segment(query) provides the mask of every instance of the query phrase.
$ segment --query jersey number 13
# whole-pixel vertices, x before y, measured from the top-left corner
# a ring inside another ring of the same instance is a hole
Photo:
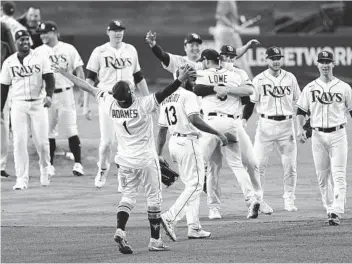
[[[177,122],[176,110],[174,106],[170,106],[169,108],[167,107],[166,106],[165,111],[167,119],[169,126],[171,125],[175,125]]]

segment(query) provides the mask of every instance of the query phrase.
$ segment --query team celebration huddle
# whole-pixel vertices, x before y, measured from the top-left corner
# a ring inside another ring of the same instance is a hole
[[[85,69],[83,61],[74,46],[59,40],[59,29],[55,22],[49,21],[42,22],[39,27],[40,37],[44,44],[32,50],[30,46],[30,34],[24,29],[17,31],[14,36],[17,51],[3,62],[1,72],[1,164],[2,178],[9,177],[5,171],[9,128],[11,123],[16,180],[13,190],[22,191],[30,188],[27,143],[31,135],[39,157],[40,184],[55,189],[55,182],[50,183],[59,167],[55,167],[56,138],[60,127],[68,141],[74,160],[72,171],[73,176],[84,176],[84,169],[81,162],[81,149],[73,89],[77,86],[84,94],[83,113],[89,119],[92,113],[90,102],[93,97],[98,104],[100,143],[97,147],[99,157],[96,176],[93,185],[98,188],[103,188],[112,165],[118,173],[118,188],[121,195],[117,210],[117,226],[114,238],[122,254],[130,254],[134,251],[127,241],[126,226],[137,199],[139,188],[143,186],[147,202],[147,213],[150,226],[150,239],[148,247],[149,251],[167,251],[171,249],[162,241],[161,228],[172,241],[177,241],[176,224],[185,217],[187,221],[189,239],[210,238],[211,232],[202,228],[199,214],[202,193],[206,194],[209,220],[221,219],[221,173],[223,158],[235,176],[240,187],[248,213],[245,217],[249,220],[275,213],[270,204],[265,202],[265,175],[270,155],[275,148],[280,155],[283,169],[283,208],[293,214],[300,209],[295,206],[297,178],[297,144],[306,142],[311,137],[313,159],[322,200],[329,225],[339,225],[346,205],[346,174],[348,147],[346,128],[347,118],[352,115],[352,87],[334,76],[334,56],[329,50],[322,50],[315,59],[320,76],[306,85],[303,89],[299,87],[296,77],[282,68],[283,55],[279,46],[267,47],[266,54],[267,69],[252,78],[252,74],[239,66],[238,61],[249,49],[261,43],[254,39],[239,48],[226,44],[212,49],[202,49],[203,40],[197,33],[190,33],[183,41],[185,56],[168,53],[157,43],[157,33],[150,31],[144,36],[146,44],[165,70],[173,75],[174,80],[164,88],[154,93],[150,93],[134,46],[123,41],[126,26],[120,21],[115,20],[108,23],[106,30],[109,41],[93,50]],[[182,182],[185,187],[169,209],[162,208],[162,183],[169,186],[177,180]],[[247,122],[255,110],[259,116],[253,144],[246,130]],[[169,133],[168,150],[177,170],[176,174],[162,157]],[[115,141],[117,145],[114,161],[110,160]],[[158,134],[154,135],[154,121],[158,123]]]

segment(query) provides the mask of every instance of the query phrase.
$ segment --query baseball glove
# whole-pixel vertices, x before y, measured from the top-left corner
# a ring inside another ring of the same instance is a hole
[[[309,118],[304,125],[303,128],[306,132],[306,137],[307,139],[311,137],[312,135],[312,128],[310,124],[310,118]]]
[[[162,177],[162,183],[168,187],[172,185],[179,178],[179,174],[172,169],[170,167],[168,163],[164,160],[159,160]]]

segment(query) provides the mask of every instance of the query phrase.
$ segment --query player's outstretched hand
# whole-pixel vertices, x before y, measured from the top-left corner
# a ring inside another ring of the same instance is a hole
[[[303,129],[299,129],[297,133],[297,138],[299,142],[303,144],[304,143],[305,143],[307,139],[306,135],[306,131]]]
[[[249,46],[252,48],[261,44],[260,43],[257,39],[250,39],[252,40],[248,41]]]
[[[44,107],[49,108],[50,108],[51,104],[52,104],[52,100],[51,97],[47,96],[46,96],[43,101],[43,103]]]
[[[145,39],[149,46],[152,47],[156,45],[156,32],[148,31],[145,37]]]
[[[225,146],[229,143],[227,138],[224,134],[220,133],[219,134],[218,136],[221,142],[222,142],[222,146]]]
[[[182,66],[178,69],[179,73],[178,80],[183,83],[185,81],[189,78],[195,78],[197,77],[196,70],[191,66],[187,64],[183,66]]]

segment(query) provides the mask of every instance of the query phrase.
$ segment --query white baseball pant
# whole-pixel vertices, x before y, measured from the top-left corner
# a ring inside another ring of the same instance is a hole
[[[293,119],[278,121],[273,120],[262,117],[259,117],[258,126],[256,132],[254,146],[255,152],[257,156],[259,167],[260,177],[263,189],[264,189],[265,179],[265,173],[269,158],[275,146],[282,161],[284,173],[283,181],[284,185],[284,193],[283,198],[295,200],[295,191],[297,179],[297,173],[296,169],[297,163],[297,147]]]
[[[78,134],[76,109],[74,97],[73,88],[71,87],[68,89],[63,87],[63,91],[59,93],[54,93],[51,107],[48,109],[49,121],[49,138],[54,138],[58,136],[58,133],[56,129],[58,125],[63,128],[64,135],[67,139]]]
[[[242,161],[240,144],[236,143],[231,143],[226,146],[219,149],[217,148],[219,141],[216,137],[210,134],[203,133],[200,139],[200,142],[203,156],[208,165],[207,176],[207,200],[209,209],[212,208],[220,209],[220,194],[221,194],[219,182],[219,173],[222,166],[222,162],[221,153],[225,158],[231,170],[232,170],[236,177],[244,196],[246,204],[248,208],[255,198],[255,194],[253,188],[248,172],[244,168]],[[237,128],[239,123],[233,118],[227,117],[227,115],[218,114],[217,116],[205,116],[204,119],[208,124],[222,133],[231,133],[237,136]]]
[[[98,164],[99,168],[107,168],[110,163],[111,157],[111,147],[114,142],[116,142],[116,138],[114,126],[113,121],[109,116],[110,115],[106,114],[101,106],[99,106],[99,115],[100,135],[101,133],[99,148],[99,160]]]
[[[312,139],[312,149],[314,162],[319,186],[322,198],[323,205],[326,209],[328,213],[334,213],[339,215],[344,213],[344,209],[346,202],[346,191],[347,187],[346,178],[346,172],[348,149],[348,145],[346,129],[344,128],[334,132],[328,133],[313,130]]]
[[[176,223],[186,215],[188,227],[192,229],[201,229],[199,218],[200,195],[201,195],[203,189],[205,173],[204,168],[204,162],[197,136],[190,136],[184,137],[171,135],[169,142],[169,151],[172,160],[178,164],[178,169],[180,176],[180,178],[185,185],[185,188],[172,206],[165,214],[166,218]]]
[[[140,184],[144,187],[147,199],[147,203],[148,207],[155,207],[160,208],[162,200],[162,188],[160,167],[158,158],[155,154],[155,157],[151,161],[146,167],[140,169],[136,169],[124,166],[119,165],[118,174],[119,179],[120,177],[120,186],[122,194],[122,197],[120,202],[120,206],[125,206],[126,208],[122,210],[130,213],[135,206],[138,194],[138,188]]]
[[[4,107],[3,111],[4,119],[2,123],[1,121],[1,151],[0,166],[1,170],[5,170],[6,168],[8,154],[9,138],[9,115],[10,115],[9,111],[10,111],[9,107],[8,102],[7,102]]]
[[[17,179],[17,184],[25,184],[28,188],[29,174],[29,159],[27,147],[28,131],[29,124],[30,126],[32,134],[32,138],[39,156],[39,165],[41,174],[47,174],[50,163],[48,132],[48,109],[43,107],[42,99],[34,101],[25,101],[13,100],[11,108],[11,118],[13,134],[14,154],[14,160]]]

